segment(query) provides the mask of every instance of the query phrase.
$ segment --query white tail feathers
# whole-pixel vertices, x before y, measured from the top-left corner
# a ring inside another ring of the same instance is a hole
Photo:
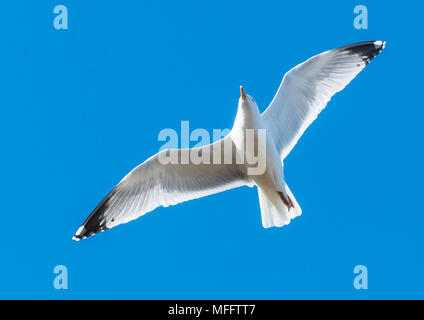
[[[277,191],[269,189],[258,187],[259,200],[260,204],[262,220],[263,227],[266,228],[273,227],[271,226],[281,227],[290,223],[291,219],[301,215],[302,212],[300,207],[292,193],[287,185],[285,185],[285,190],[287,194],[293,202],[294,207],[289,210],[280,197]]]

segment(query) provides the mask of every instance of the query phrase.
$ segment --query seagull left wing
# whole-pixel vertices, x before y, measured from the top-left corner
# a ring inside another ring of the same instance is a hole
[[[262,115],[267,127],[270,131],[283,160],[290,152],[304,132],[324,108],[333,95],[341,90],[379,53],[384,49],[385,41],[369,41],[350,45],[324,52],[311,58],[295,67],[286,73],[272,102]]]
[[[111,228],[117,225],[131,221],[159,206],[167,206],[202,197],[234,188],[250,184],[248,180],[244,166],[235,164],[235,147],[230,137],[227,137],[210,145],[197,148],[182,150],[164,150],[153,156],[132,170],[103,200],[90,215],[76,233],[73,240],[83,239],[94,234]],[[191,160],[184,162],[188,164],[181,164],[184,151],[198,156],[209,160],[199,164],[199,160],[193,161]],[[165,154],[172,152],[178,155],[179,164],[164,164]],[[230,162],[224,156],[224,150],[228,151],[231,146]]]

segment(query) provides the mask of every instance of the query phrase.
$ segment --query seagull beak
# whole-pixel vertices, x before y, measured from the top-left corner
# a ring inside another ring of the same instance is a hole
[[[240,90],[242,99],[245,99],[246,97],[245,91],[244,90],[242,86],[240,86]]]

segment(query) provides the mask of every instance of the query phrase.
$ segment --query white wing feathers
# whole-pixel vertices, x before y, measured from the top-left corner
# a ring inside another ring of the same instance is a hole
[[[303,133],[323,109],[334,94],[342,90],[385,46],[385,41],[369,41],[346,46],[319,54],[300,64],[286,73],[274,98],[268,108],[263,112],[262,116],[280,152],[282,161],[288,155]]]
[[[96,233],[133,220],[159,206],[167,206],[202,197],[234,188],[249,184],[244,166],[235,164],[235,158],[230,161],[234,164],[224,164],[223,141],[233,143],[229,136],[211,145],[189,150],[194,151],[206,152],[210,153],[211,164],[162,164],[159,159],[159,155],[170,150],[165,150],[153,156],[130,172],[102,201],[90,215],[76,233],[73,240],[83,239]],[[221,148],[221,164],[212,164],[213,156],[216,144]],[[178,154],[179,159],[181,159],[181,150],[175,150]],[[233,144],[233,156],[235,157],[235,148]]]

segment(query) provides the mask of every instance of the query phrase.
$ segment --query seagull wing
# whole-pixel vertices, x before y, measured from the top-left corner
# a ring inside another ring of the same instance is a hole
[[[244,165],[237,165],[235,159],[235,147],[229,135],[227,137],[213,144],[197,148],[181,150],[164,150],[153,156],[132,170],[103,200],[90,215],[76,233],[73,240],[83,239],[96,233],[133,220],[144,214],[153,210],[159,206],[167,206],[202,197],[234,188],[249,184]],[[171,154],[178,160],[178,164],[164,163],[171,159]],[[202,163],[198,164],[200,157],[207,160]],[[228,153],[231,147],[230,159],[226,158]],[[193,155],[197,156],[197,160],[191,160]],[[183,157],[190,159],[184,162]]]
[[[283,160],[290,152],[309,125],[314,121],[334,94],[342,90],[385,46],[385,41],[370,41],[353,44],[321,53],[298,65],[286,73],[274,98],[268,108],[262,113],[262,117],[265,121],[267,127],[270,131]]]

